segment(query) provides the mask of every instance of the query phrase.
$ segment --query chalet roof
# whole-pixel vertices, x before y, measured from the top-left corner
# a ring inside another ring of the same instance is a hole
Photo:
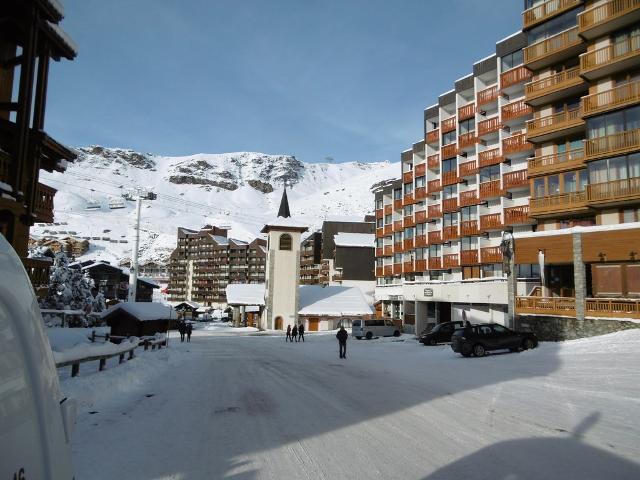
[[[183,307],[187,307],[194,310],[197,310],[201,308],[201,306],[199,303],[191,301],[186,301],[186,300],[181,302],[174,305],[174,309],[177,311],[181,310]]]
[[[58,48],[61,55],[70,60],[72,60],[77,56],[78,48],[74,41],[70,37],[60,26],[47,20],[44,25],[52,40]]]
[[[228,284],[225,289],[227,301],[227,304],[232,305],[247,305],[260,306],[265,304],[265,284]]]
[[[154,302],[124,302],[115,305],[102,312],[100,317],[104,318],[112,315],[119,311],[123,311],[134,317],[140,321],[165,320],[170,319],[176,319],[177,315],[175,311],[171,306]]]
[[[266,233],[270,230],[276,228],[280,228],[292,230],[297,230],[303,232],[308,230],[308,225],[302,222],[291,217],[284,218],[282,217],[277,217],[277,218],[269,222],[265,225],[261,231],[262,233]]]
[[[348,247],[362,247],[375,248],[375,234],[357,233],[349,233],[341,232],[334,235],[334,240],[335,246]]]
[[[360,289],[356,287],[334,286],[304,285],[299,287],[299,315],[320,315],[333,316],[356,315],[370,315],[372,311]]]

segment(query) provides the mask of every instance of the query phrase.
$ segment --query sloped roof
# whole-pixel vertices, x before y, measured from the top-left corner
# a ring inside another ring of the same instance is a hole
[[[265,284],[228,284],[225,289],[228,305],[248,305],[259,306],[265,304],[264,298],[265,294]]]
[[[104,318],[120,310],[126,312],[141,321],[176,319],[177,315],[175,311],[171,306],[155,302],[124,302],[115,305],[102,312],[101,315]]]
[[[334,242],[335,246],[350,247],[366,247],[375,248],[375,234],[355,233],[349,233],[341,232],[334,235]]]
[[[299,287],[299,314],[304,315],[323,315],[332,316],[355,315],[365,315],[373,313],[360,289],[354,287],[334,286],[304,285]]]

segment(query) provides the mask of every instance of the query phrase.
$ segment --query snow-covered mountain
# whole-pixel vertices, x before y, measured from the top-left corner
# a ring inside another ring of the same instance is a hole
[[[103,259],[116,262],[130,257],[136,203],[122,198],[135,187],[148,188],[158,195],[157,200],[144,200],[142,210],[140,256],[141,261],[164,260],[175,246],[177,226],[198,229],[207,224],[231,227],[230,237],[249,240],[257,236],[265,222],[276,215],[283,187],[286,181],[292,214],[308,222],[310,229],[319,228],[324,219],[337,217],[359,220],[374,210],[372,185],[398,175],[398,163],[304,163],[293,156],[243,152],[219,154],[200,154],[182,157],[169,157],[140,153],[123,149],[92,146],[77,149],[79,157],[63,174],[42,172],[40,181],[57,189],[54,208],[56,225],[36,224],[32,229],[32,236],[61,238],[70,234],[79,237],[91,237],[91,247],[85,257]],[[99,209],[86,210],[93,205]]]

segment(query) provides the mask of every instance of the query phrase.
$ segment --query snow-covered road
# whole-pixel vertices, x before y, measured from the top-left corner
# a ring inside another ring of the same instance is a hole
[[[172,342],[169,351],[149,352],[132,362],[103,372],[62,381],[65,392],[96,400],[82,403],[74,444],[76,479],[526,479],[640,479],[640,379],[640,331],[622,332],[603,337],[555,344],[544,344],[536,351],[466,359],[454,354],[448,346],[423,347],[410,338],[349,341],[346,361],[339,359],[333,335],[309,335],[305,343],[285,344],[283,336],[221,335],[209,331],[197,331],[189,344]],[[152,373],[131,383],[136,370]],[[118,384],[120,376],[127,381],[130,389]]]

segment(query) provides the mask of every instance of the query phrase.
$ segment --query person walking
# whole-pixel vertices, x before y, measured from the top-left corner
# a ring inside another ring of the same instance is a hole
[[[292,338],[295,339],[296,343],[298,340],[297,336],[298,334],[298,330],[297,325],[294,324],[292,331]]]
[[[286,337],[285,342],[292,341],[293,341],[291,335],[291,325],[288,325],[286,333]]]
[[[180,334],[181,340],[181,342],[184,342],[185,336],[185,326],[184,321],[180,321],[178,325],[178,330]]]
[[[186,324],[186,328],[187,342],[190,343],[191,333],[192,335],[193,328],[192,324],[190,322]]]
[[[303,343],[304,341],[304,331],[305,333],[304,325],[301,323],[300,322],[298,329],[298,340],[302,339],[301,340]]]
[[[348,333],[347,332],[343,326],[342,325],[336,335],[337,340],[338,338],[339,346],[339,352],[340,358],[342,358],[346,359],[346,346],[348,337]]]

